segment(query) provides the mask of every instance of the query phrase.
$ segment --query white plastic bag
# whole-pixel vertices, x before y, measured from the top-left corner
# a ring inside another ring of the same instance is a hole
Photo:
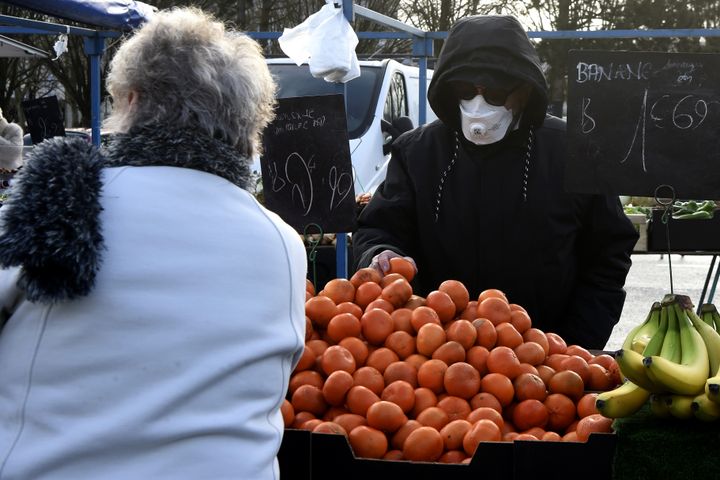
[[[321,77],[330,82],[340,82],[344,83],[359,76],[360,71],[355,48],[358,43],[358,38],[351,26],[343,14],[342,9],[335,6],[332,0],[326,0],[326,4],[317,13],[310,15],[302,24],[290,29],[284,29],[283,33],[279,38],[279,44],[284,53],[299,66],[307,61],[312,75],[317,78]]]

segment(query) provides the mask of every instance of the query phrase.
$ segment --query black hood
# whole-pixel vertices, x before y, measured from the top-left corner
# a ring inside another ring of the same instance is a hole
[[[547,84],[535,49],[520,23],[512,16],[467,16],[456,22],[450,30],[438,60],[428,91],[428,100],[436,115],[446,124],[459,130],[458,99],[448,90],[448,82],[461,81],[479,84],[478,79],[485,73],[490,71],[524,80],[533,86],[533,92],[525,109],[522,119],[523,126],[540,126],[545,116],[548,102]]]

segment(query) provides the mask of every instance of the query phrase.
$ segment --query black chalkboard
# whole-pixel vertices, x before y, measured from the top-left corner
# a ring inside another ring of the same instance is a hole
[[[56,96],[49,96],[21,102],[28,129],[32,139],[33,144],[37,144],[48,138],[65,135],[64,123],[63,123],[58,101]]]
[[[567,122],[569,155],[565,179],[567,190],[586,193],[600,193],[653,197],[660,185],[672,185],[677,198],[720,199],[720,55],[702,54],[576,50],[569,52]]]
[[[263,136],[264,153],[260,160],[262,173],[264,199],[266,207],[275,212],[301,234],[309,223],[317,223],[325,233],[350,232],[356,230],[356,208],[351,160],[343,95],[323,95],[278,99],[275,119],[266,129]]]

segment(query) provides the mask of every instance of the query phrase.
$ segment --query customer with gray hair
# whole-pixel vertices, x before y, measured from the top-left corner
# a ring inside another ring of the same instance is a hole
[[[284,426],[281,410],[290,375],[304,348],[306,255],[298,235],[276,215],[262,207],[247,190],[250,157],[258,151],[261,131],[272,118],[275,86],[256,41],[230,30],[195,8],[161,11],[124,43],[112,59],[107,85],[115,103],[106,125],[115,132],[105,151],[78,140],[54,139],[39,145],[19,175],[12,198],[0,211],[0,305],[4,323],[0,343],[0,478],[137,479],[278,479],[277,457]]]

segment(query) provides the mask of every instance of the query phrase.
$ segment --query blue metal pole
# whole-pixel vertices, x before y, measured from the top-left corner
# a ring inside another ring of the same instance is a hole
[[[336,232],[336,278],[348,278],[348,255],[347,234],[344,232]],[[343,0],[342,5],[343,13],[349,23],[353,21],[353,9],[352,0]],[[345,109],[347,113],[347,83],[343,83],[338,85],[338,89],[343,95],[345,103]]]
[[[104,49],[105,37],[98,35],[84,38],[84,45],[85,53],[89,56],[90,66],[90,84],[91,106],[91,121],[92,143],[99,146],[101,139],[101,117],[100,113],[101,107],[101,60]]]

